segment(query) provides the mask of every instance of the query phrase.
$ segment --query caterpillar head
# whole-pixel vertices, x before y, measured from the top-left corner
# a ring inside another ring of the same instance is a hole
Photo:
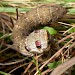
[[[50,49],[50,45],[48,43],[49,41],[47,31],[43,29],[39,29],[41,30],[36,30],[29,34],[31,35],[27,36],[25,44],[27,45],[25,47],[27,51],[34,54],[34,53],[38,53],[39,54],[44,52],[45,51],[49,50]]]

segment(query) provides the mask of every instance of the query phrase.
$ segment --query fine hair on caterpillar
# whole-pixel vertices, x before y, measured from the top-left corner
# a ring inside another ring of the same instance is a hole
[[[67,11],[65,8],[60,5],[56,4],[46,4],[42,5],[27,12],[21,16],[20,17],[17,22],[13,29],[12,36],[13,44],[16,50],[17,49],[21,54],[25,55],[32,56],[33,54],[29,52],[25,49],[25,44],[26,38],[30,33],[30,32],[34,27],[41,26],[45,26],[52,22],[54,22],[63,17],[63,16]]]

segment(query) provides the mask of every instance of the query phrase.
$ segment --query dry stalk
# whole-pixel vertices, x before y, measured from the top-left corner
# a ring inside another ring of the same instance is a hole
[[[64,63],[60,65],[56,68],[54,70],[50,75],[61,75],[62,74],[68,69],[72,66],[75,65],[75,57],[72,58]]]
[[[44,66],[48,64],[51,60],[59,56],[65,47],[69,44],[74,40],[74,38],[72,39],[68,42],[60,49],[49,59],[46,61],[45,62],[39,69],[42,70]],[[38,70],[37,72],[33,75],[37,75],[38,74]]]

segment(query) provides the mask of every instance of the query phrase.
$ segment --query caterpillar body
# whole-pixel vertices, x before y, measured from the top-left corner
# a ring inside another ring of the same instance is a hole
[[[26,55],[32,56],[33,54],[29,52],[25,49],[25,44],[26,38],[30,33],[30,32],[33,28],[39,26],[43,26],[41,25],[45,26],[52,22],[56,21],[61,18],[62,18],[65,13],[66,13],[66,9],[60,5],[56,4],[46,4],[42,5],[27,12],[20,17],[17,22],[13,29],[12,35],[13,39],[13,44],[15,47],[21,54]]]

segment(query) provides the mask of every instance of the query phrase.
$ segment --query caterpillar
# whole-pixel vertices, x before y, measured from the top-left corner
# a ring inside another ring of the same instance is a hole
[[[54,22],[63,17],[64,13],[65,15],[67,11],[65,8],[58,4],[45,4],[40,6],[39,6],[27,12],[21,16],[20,17],[17,22],[13,29],[12,35],[13,43],[14,46],[16,50],[17,49],[21,54],[30,56],[31,55],[32,57],[33,54],[29,52],[25,49],[25,47],[26,43],[25,45],[26,38],[30,33],[32,30],[34,28],[38,26],[45,26],[52,22]]]

